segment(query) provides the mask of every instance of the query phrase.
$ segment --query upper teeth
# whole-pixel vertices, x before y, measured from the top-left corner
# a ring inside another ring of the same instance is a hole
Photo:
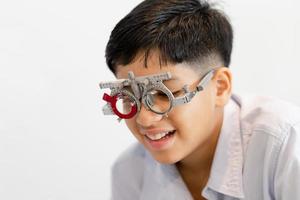
[[[147,134],[147,137],[151,139],[152,140],[158,140],[162,138],[168,134],[170,132],[164,132],[160,133],[154,134],[149,135],[151,134]]]

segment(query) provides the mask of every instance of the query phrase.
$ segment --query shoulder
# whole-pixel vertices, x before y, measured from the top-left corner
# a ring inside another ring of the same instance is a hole
[[[237,101],[240,106],[240,111],[241,131],[243,135],[245,151],[244,179],[246,187],[245,190],[246,196],[260,195],[260,197],[255,199],[262,199],[264,195],[269,195],[270,192],[279,199],[299,199],[294,197],[300,197],[300,192],[297,188],[300,183],[300,153],[300,107],[289,102],[272,97],[266,96],[249,95],[234,95],[233,98]]]
[[[275,137],[280,140],[283,140],[294,126],[298,126],[300,123],[300,107],[294,104],[287,101],[282,100],[278,98],[267,96],[261,96],[250,94],[245,94],[243,95],[233,95],[233,98],[239,103],[241,108],[240,111],[241,125],[244,132],[249,134],[255,132],[263,133]]]
[[[143,183],[144,174],[145,160],[146,153],[144,148],[139,144],[133,144],[120,155],[113,164],[111,172],[111,181],[112,193],[111,195],[113,200],[126,200],[137,199],[140,195]]]
[[[182,195],[187,195],[185,190],[180,181],[178,182],[180,176],[175,166],[176,165],[165,165],[160,163],[153,159],[150,153],[140,144],[134,144],[124,151],[117,159],[114,163],[112,169],[111,179],[112,185],[112,200],[122,200],[145,199],[175,199],[179,198],[175,195]]]
[[[115,173],[119,171],[126,174],[131,175],[134,173],[135,176],[140,175],[145,164],[145,160],[146,152],[144,148],[141,144],[135,143],[130,146],[123,152],[120,154],[113,164],[112,168],[112,172]]]

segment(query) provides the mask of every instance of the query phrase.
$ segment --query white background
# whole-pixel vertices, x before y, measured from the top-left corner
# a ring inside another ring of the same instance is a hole
[[[110,168],[117,155],[131,143],[135,141],[123,123],[118,124],[115,117],[104,117],[101,112],[101,93],[98,88],[98,82],[115,78],[105,66],[104,51],[110,32],[116,23],[140,1],[136,0],[125,1],[117,0],[104,1],[88,0],[84,1],[72,0],[54,0],[50,1],[30,0],[1,0],[0,5],[0,200],[85,200],[108,199],[110,190]],[[253,0],[249,1],[233,0],[223,0],[220,6],[230,15],[235,32],[235,41],[231,67],[234,77],[234,91],[251,92],[280,97],[300,105],[299,57],[300,53],[300,15],[298,11],[300,4],[298,0]]]

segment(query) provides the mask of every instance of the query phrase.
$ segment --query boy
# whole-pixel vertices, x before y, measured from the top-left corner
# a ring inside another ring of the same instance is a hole
[[[112,172],[112,200],[143,200],[224,199],[267,200],[272,199],[281,200],[300,199],[300,108],[268,97],[240,96],[232,93],[232,75],[229,69],[233,34],[232,28],[226,16],[220,11],[212,7],[208,2],[195,0],[144,0],[117,24],[111,34],[106,50],[107,65],[116,77],[116,81],[99,83],[101,88],[111,88],[111,94],[104,94],[103,98],[107,103],[104,109],[104,114],[114,114],[124,121],[139,143],[122,154],[114,164]]]

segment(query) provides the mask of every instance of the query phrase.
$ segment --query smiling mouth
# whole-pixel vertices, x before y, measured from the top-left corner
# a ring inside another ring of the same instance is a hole
[[[157,134],[145,135],[146,138],[152,141],[160,141],[165,140],[169,138],[175,134],[176,130],[174,130],[172,131],[159,133]]]

